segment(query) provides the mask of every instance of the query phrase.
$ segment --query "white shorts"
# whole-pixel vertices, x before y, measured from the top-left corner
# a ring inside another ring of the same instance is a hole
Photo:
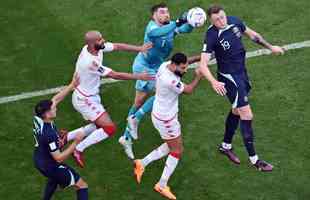
[[[101,103],[101,100],[99,95],[88,96],[88,97],[80,93],[76,90],[73,92],[72,99],[72,103],[74,108],[80,113],[81,113],[84,119],[87,120],[94,122],[95,121],[104,113],[106,112],[105,109]]]
[[[167,121],[163,120],[162,120],[157,117],[152,113],[152,122],[154,126],[158,131],[159,132],[162,139],[167,140],[174,139],[180,136],[181,134],[181,129],[180,122],[179,124],[177,113],[176,116],[172,119]]]

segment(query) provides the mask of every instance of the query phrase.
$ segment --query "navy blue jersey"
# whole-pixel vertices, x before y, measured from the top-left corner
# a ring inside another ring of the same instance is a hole
[[[209,27],[206,33],[204,40],[203,52],[208,53],[215,53],[215,57],[217,61],[218,69],[219,72],[227,74],[231,74],[242,73],[245,69],[245,56],[246,52],[242,42],[242,36],[246,28],[245,24],[241,20],[236,17],[232,16],[228,16],[227,19],[228,26],[224,29],[218,29],[213,25]]]
[[[55,125],[52,123],[46,123],[42,121],[43,120],[38,117],[34,117],[33,124],[33,132],[35,140],[35,148],[33,157],[34,157],[35,166],[42,171],[48,172],[49,171],[54,169],[60,165],[59,163],[55,161],[51,154],[51,153],[56,151],[59,150],[59,145],[58,141],[59,137]]]

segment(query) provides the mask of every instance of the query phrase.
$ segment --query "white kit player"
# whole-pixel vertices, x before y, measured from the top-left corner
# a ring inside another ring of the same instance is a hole
[[[169,199],[176,199],[175,195],[172,193],[167,185],[169,179],[176,167],[183,151],[183,147],[181,133],[181,127],[178,118],[178,98],[181,93],[191,94],[201,79],[201,75],[198,69],[196,69],[196,76],[190,84],[185,84],[181,82],[181,77],[186,73],[188,65],[188,58],[182,53],[177,53],[172,56],[171,61],[166,62],[161,65],[156,76],[156,87],[155,98],[152,113],[152,121],[154,126],[159,132],[161,137],[165,142],[141,160],[134,160],[135,166],[134,172],[138,183],[140,183],[145,167],[152,162],[168,155],[163,173],[159,181],[153,189]]]
[[[82,115],[84,119],[91,122],[91,123],[83,127],[68,133],[66,139],[68,141],[73,140],[75,136],[78,132],[83,131],[86,137],[86,138],[77,145],[73,155],[77,164],[81,167],[85,166],[84,160],[82,152],[88,147],[108,138],[115,134],[116,130],[116,126],[111,119],[101,102],[99,93],[100,81],[102,77],[124,80],[150,80],[154,79],[145,73],[135,74],[116,72],[109,68],[102,65],[103,55],[105,52],[109,52],[117,50],[136,51],[144,52],[152,46],[151,44],[146,44],[142,46],[137,46],[125,44],[106,42],[99,31],[90,31],[85,34],[85,40],[86,44],[83,48],[76,63],[76,73],[79,75],[80,83],[75,89],[72,96],[72,103],[74,108]]]

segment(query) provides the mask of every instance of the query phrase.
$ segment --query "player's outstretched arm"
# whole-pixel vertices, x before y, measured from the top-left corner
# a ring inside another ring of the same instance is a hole
[[[195,77],[190,84],[184,84],[184,88],[183,93],[186,94],[192,94],[196,87],[198,86],[199,82],[201,79],[203,75],[201,73],[199,68],[196,68],[195,71]]]
[[[211,58],[211,54],[207,53],[201,53],[201,57],[200,64],[199,68],[203,76],[211,83],[212,87],[215,91],[217,93],[222,96],[224,96],[226,93],[225,84],[216,80],[209,69],[208,64],[208,63]]]
[[[72,80],[70,84],[64,87],[64,89],[63,89],[52,98],[53,106],[57,106],[65,97],[66,96],[76,87],[79,85],[79,76],[75,73]]]
[[[272,51],[273,54],[280,55],[284,54],[284,49],[278,46],[275,46],[271,44],[264,39],[262,35],[256,32],[250,28],[248,27],[246,27],[245,34],[247,36],[254,42]]]
[[[121,72],[112,71],[105,77],[113,78],[111,79],[124,80],[154,80],[155,78],[155,77],[150,75],[147,73],[134,73],[136,74]]]
[[[188,58],[188,64],[192,64],[200,61],[201,55],[194,55],[196,56],[192,56]]]
[[[147,33],[148,37],[153,38],[160,37],[168,34],[175,31],[175,30],[177,26],[176,27],[176,22],[172,21],[169,24],[161,26],[162,27],[158,27],[153,29]]]
[[[191,33],[193,31],[194,27],[193,27],[189,24],[188,23],[181,25],[182,26],[176,28],[175,32],[179,34]]]
[[[153,45],[152,43],[147,43],[140,46],[133,45],[129,44],[121,43],[113,43],[113,50],[116,51],[126,51],[141,52],[145,52],[154,46]]]
[[[68,148],[67,148],[62,152],[59,151],[61,150],[54,151],[56,152],[51,152],[51,154],[55,161],[59,162],[57,163],[61,163],[63,162],[72,154],[75,149],[77,144],[83,140],[84,134],[85,133],[81,132],[77,134],[74,140],[70,145]]]

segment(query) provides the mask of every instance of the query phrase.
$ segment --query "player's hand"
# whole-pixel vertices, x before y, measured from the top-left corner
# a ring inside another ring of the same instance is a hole
[[[65,129],[61,129],[58,131],[59,137],[58,141],[59,143],[59,148],[62,149],[67,143],[67,137],[68,131]]]
[[[83,139],[85,135],[84,136],[84,132],[80,131],[82,132],[78,132],[75,136],[74,141],[78,143],[80,143]]]
[[[139,80],[147,80],[145,81],[151,80],[155,80],[155,75],[151,75],[146,72],[142,72],[144,73],[138,73],[134,75],[136,75],[136,79]]]
[[[272,46],[270,50],[271,50],[273,54],[278,55],[283,55],[285,52],[283,48],[279,46]]]
[[[141,46],[141,48],[140,52],[145,53],[150,49],[153,47],[153,43],[149,42],[150,43],[146,43]]]
[[[182,13],[180,17],[176,20],[176,24],[178,28],[179,27],[186,23],[187,23],[187,17],[188,11],[186,11]]]
[[[195,76],[200,79],[204,76],[203,75],[201,72],[199,67],[198,66],[195,70]]]
[[[215,81],[214,81],[211,83],[212,87],[215,91],[216,93],[222,96],[226,95],[226,91],[227,92],[225,87],[225,83],[217,81],[216,79]]]

